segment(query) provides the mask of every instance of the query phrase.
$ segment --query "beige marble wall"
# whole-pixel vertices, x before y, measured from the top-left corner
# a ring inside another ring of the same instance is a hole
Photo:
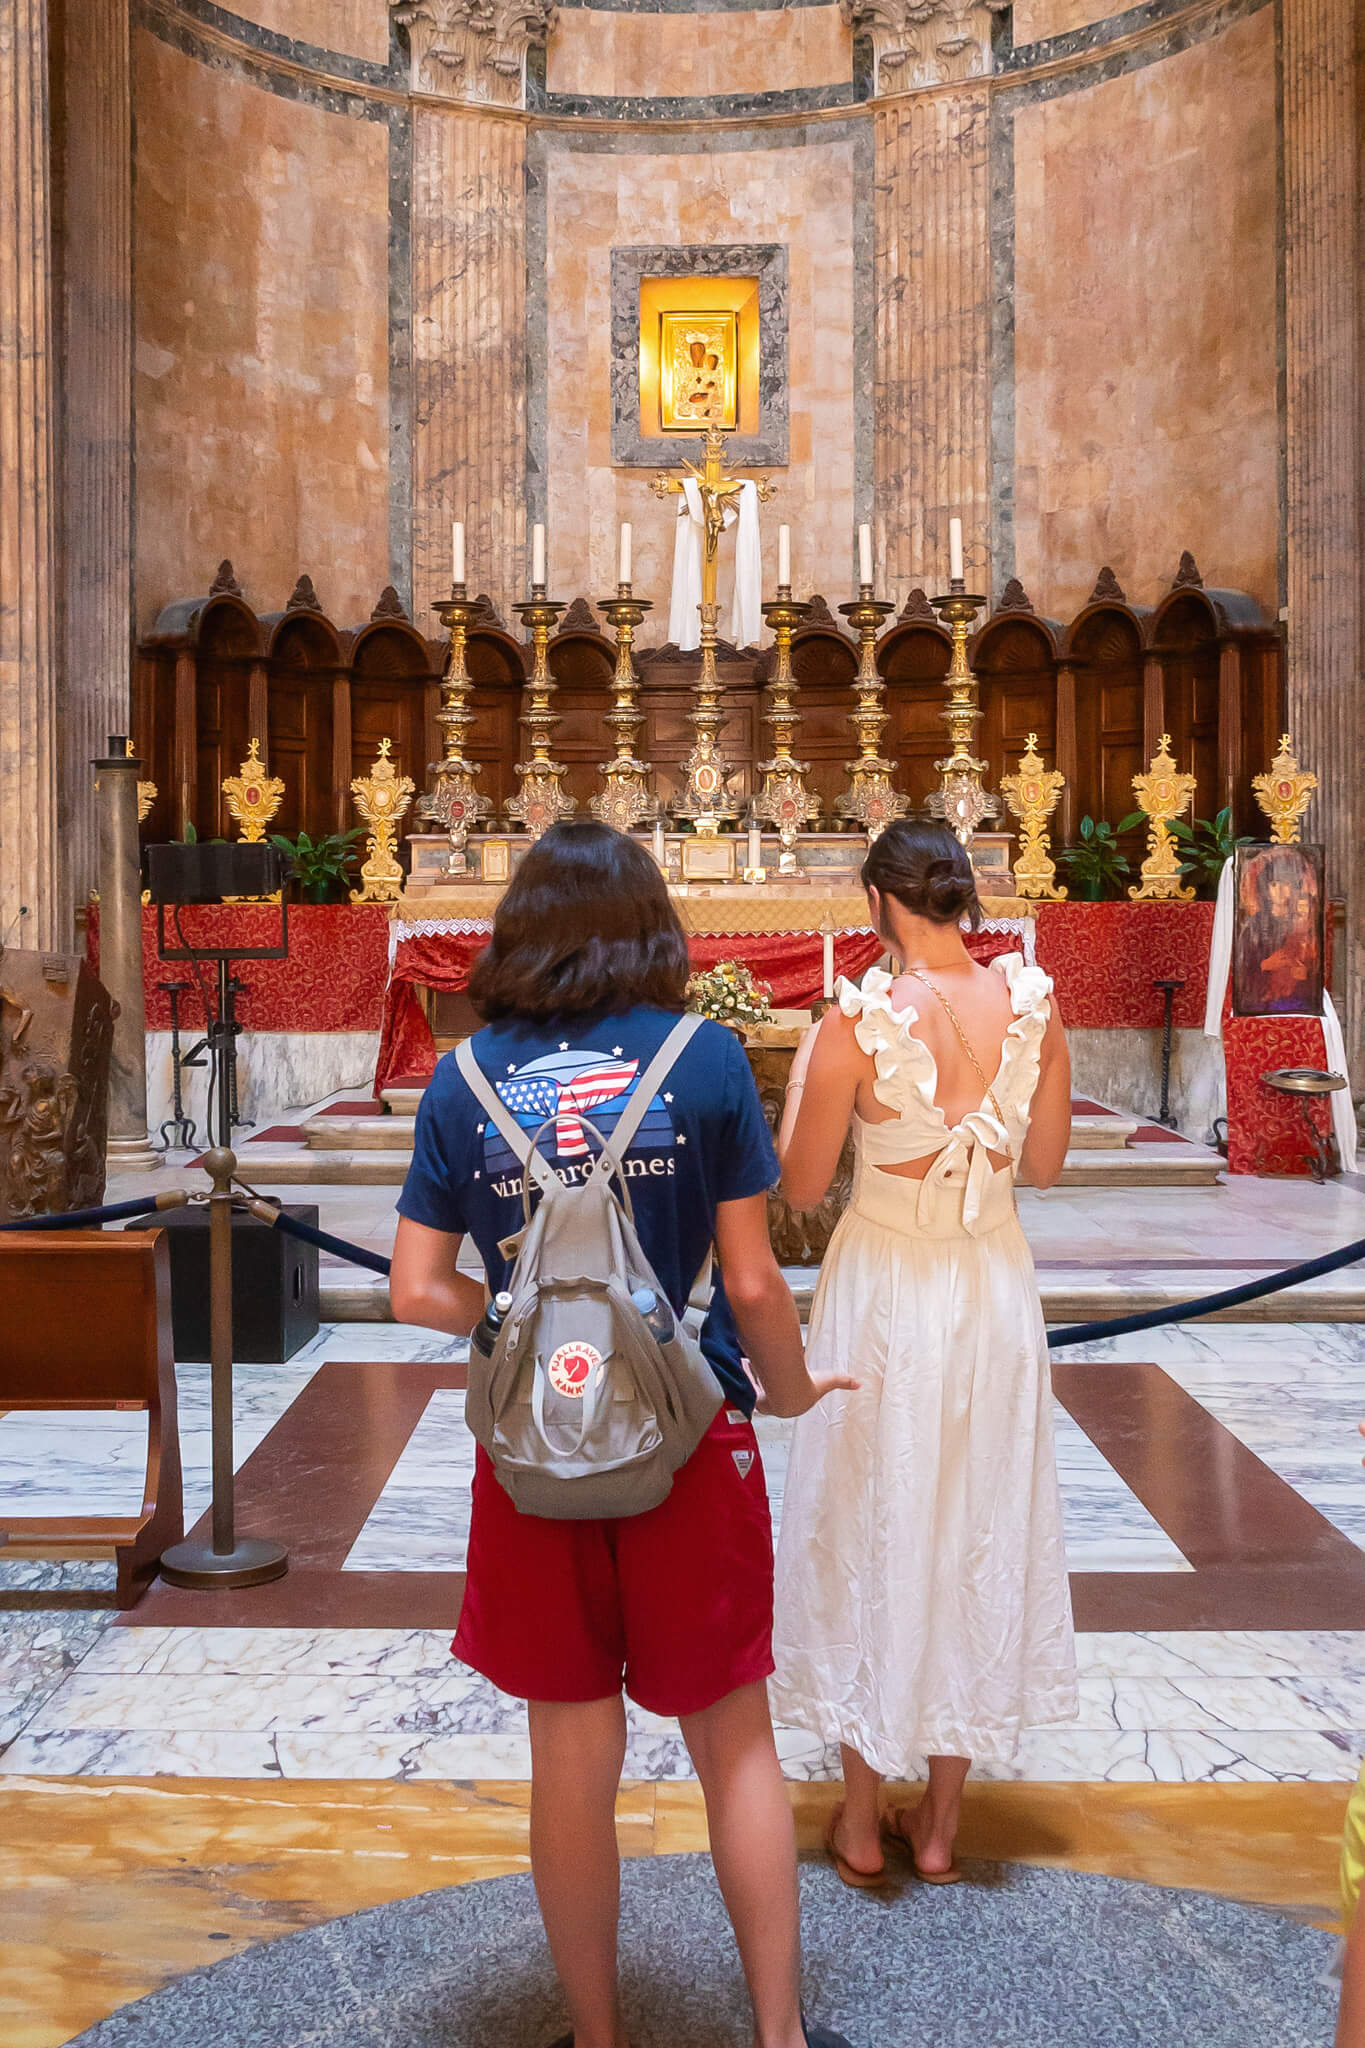
[[[202,591],[221,557],[230,556],[248,596],[263,606],[282,604],[301,569],[310,573],[332,618],[365,619],[388,576],[388,129],[263,91],[237,76],[207,67],[139,30],[135,42],[137,606],[139,628],[145,630],[168,598]]]
[[[848,586],[853,524],[853,144],[846,140],[759,151],[726,151],[722,132],[708,154],[551,154],[548,175],[548,281],[549,563],[555,595],[605,594],[614,588],[617,526],[625,518],[634,524],[635,587],[657,606],[639,635],[642,645],[664,640],[676,514],[652,496],[648,471],[612,470],[608,366],[610,249],[619,244],[780,242],[789,246],[790,465],[776,473],[780,495],[762,511],[766,561],[771,574],[778,522],[792,526],[793,582],[840,596]],[[728,631],[728,577],[723,567],[721,632]]]
[[[1129,592],[1148,597],[1167,586],[1184,547],[1221,583],[1249,590],[1273,618],[1277,603],[1276,142],[1274,20],[1267,8],[1209,42],[1082,92],[1021,109],[1015,119],[1015,419],[1016,563],[1027,584],[1064,618],[1084,602],[1100,564],[1110,563]]]
[[[233,12],[251,23],[303,43],[382,64],[387,62],[389,51],[389,0],[233,0]]]
[[[560,10],[550,38],[547,57],[547,86],[553,91],[573,94],[671,96],[766,92],[849,81],[852,74],[852,37],[836,4],[777,11],[633,14],[594,8]]]
[[[876,115],[876,299],[875,370],[877,544],[886,594],[900,605],[913,587],[946,588],[949,517],[960,515],[975,588],[988,589],[990,354],[988,207],[989,153],[988,104],[983,86],[911,97]]]
[[[1016,0],[1012,13],[1013,40],[1016,46],[1065,34],[1107,19],[1121,10],[1113,0]]]
[[[525,144],[522,124],[477,110],[418,111],[414,124],[413,232],[414,474],[414,601],[418,619],[429,619],[428,605],[451,587],[451,521],[467,523],[467,579],[475,591],[487,591],[501,608],[524,594],[525,514]]]
[[[45,0],[0,0],[0,508],[0,947],[67,948],[70,928],[62,887],[63,853],[59,814],[58,635],[54,522],[56,474],[48,48]]]

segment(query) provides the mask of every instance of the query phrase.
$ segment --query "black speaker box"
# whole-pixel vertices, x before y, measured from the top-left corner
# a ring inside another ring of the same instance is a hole
[[[280,1362],[290,1358],[314,1337],[320,1327],[318,1249],[238,1210],[232,1216],[234,1361],[247,1364]],[[210,1356],[210,1277],[208,1211],[204,1206],[164,1211],[149,1222],[137,1221],[124,1226],[131,1230],[159,1227],[167,1229],[170,1254],[174,1357],[179,1362],[206,1362]],[[283,1213],[317,1229],[318,1205],[286,1205]]]
[[[286,858],[269,842],[199,842],[150,845],[146,850],[149,892],[154,903],[216,903],[228,896],[267,897],[282,886],[287,866]]]

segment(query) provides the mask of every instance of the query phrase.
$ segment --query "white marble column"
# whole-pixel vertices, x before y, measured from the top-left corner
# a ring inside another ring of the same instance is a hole
[[[63,890],[58,798],[57,649],[54,537],[54,405],[52,364],[50,124],[45,0],[0,0],[0,945],[66,949],[72,939]]]
[[[63,162],[54,232],[61,258],[62,480],[63,663],[61,780],[67,887],[76,903],[84,902],[97,877],[98,833],[90,761],[103,753],[108,734],[130,732],[132,485],[132,300],[131,65],[129,0],[69,0],[63,12],[64,42],[53,63]],[[133,733],[135,747],[148,747],[153,736]]]
[[[1319,798],[1307,817],[1308,835],[1326,843],[1330,892],[1346,897],[1347,1044],[1356,1096],[1365,1091],[1365,816],[1361,621],[1359,353],[1357,95],[1353,0],[1284,0],[1281,22],[1284,132],[1288,667],[1288,722],[1300,759],[1320,776]]]

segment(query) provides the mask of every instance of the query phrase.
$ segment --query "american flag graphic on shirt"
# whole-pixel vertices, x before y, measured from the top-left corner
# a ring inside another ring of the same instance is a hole
[[[608,1137],[627,1106],[639,1074],[640,1061],[615,1054],[572,1048],[540,1057],[495,1084],[499,1096],[529,1136],[553,1119],[553,1146],[542,1138],[542,1150],[565,1162],[586,1159],[592,1149],[582,1121],[585,1116]],[[674,1147],[673,1124],[660,1097],[653,1097],[631,1151]],[[502,1138],[490,1123],[484,1134],[487,1170],[502,1171],[517,1164]]]

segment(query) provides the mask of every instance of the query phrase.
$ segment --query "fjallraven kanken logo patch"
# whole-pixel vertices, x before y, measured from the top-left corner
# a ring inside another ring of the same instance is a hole
[[[571,1342],[561,1346],[551,1355],[546,1368],[547,1377],[553,1390],[565,1398],[584,1399],[595,1373],[602,1363],[602,1354],[588,1343]]]

